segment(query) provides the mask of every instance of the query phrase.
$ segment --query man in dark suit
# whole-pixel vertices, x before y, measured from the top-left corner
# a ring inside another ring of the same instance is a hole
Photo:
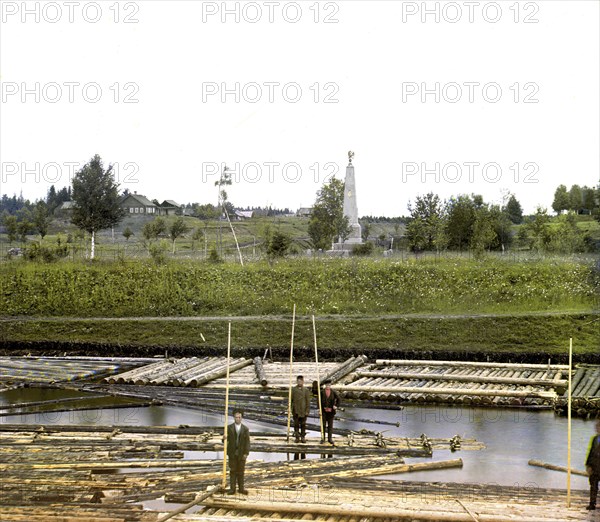
[[[300,442],[305,443],[306,427],[306,421],[310,411],[311,392],[308,388],[304,387],[304,379],[302,375],[297,376],[297,386],[292,389],[291,404],[291,408],[294,420],[294,429],[295,441],[296,443]]]
[[[331,389],[331,381],[329,380],[324,381],[325,388],[321,394],[321,400],[322,414],[324,427],[327,433],[328,441],[331,445],[334,445],[332,434],[334,417],[339,406],[340,402],[339,395],[335,391]]]
[[[241,410],[237,409],[233,411],[234,422],[228,426],[227,433],[227,454],[229,462],[230,472],[230,487],[228,494],[232,495],[236,493],[236,483],[239,488],[239,492],[244,495],[248,495],[248,491],[244,487],[244,481],[245,465],[250,449],[250,439],[248,427],[242,423],[242,418],[243,414]]]

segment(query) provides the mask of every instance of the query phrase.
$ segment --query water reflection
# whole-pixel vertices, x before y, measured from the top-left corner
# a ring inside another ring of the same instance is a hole
[[[520,409],[494,408],[468,408],[452,406],[407,406],[402,410],[376,410],[361,408],[347,408],[343,416],[348,419],[342,426],[356,430],[363,428],[378,430],[363,423],[352,422],[352,418],[374,418],[394,423],[399,422],[400,426],[385,426],[385,436],[419,437],[424,432],[429,438],[442,437],[451,437],[458,434],[463,438],[474,438],[485,443],[487,449],[480,451],[460,451],[454,454],[448,450],[434,450],[434,459],[439,460],[461,457],[464,464],[462,469],[433,470],[380,478],[392,478],[423,481],[472,482],[527,487],[566,488],[566,474],[529,466],[528,461],[533,458],[566,467],[567,459],[567,418],[556,417],[552,411],[529,411]],[[593,422],[580,419],[572,419],[572,468],[583,470],[587,443],[593,432]],[[588,489],[586,477],[571,475],[572,489]],[[428,459],[410,459],[416,462]]]

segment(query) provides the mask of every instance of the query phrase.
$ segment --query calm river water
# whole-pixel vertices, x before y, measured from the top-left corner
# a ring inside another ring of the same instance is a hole
[[[429,437],[451,437],[457,434],[464,438],[474,438],[486,444],[486,449],[479,451],[461,451],[454,453],[444,450],[434,450],[434,457],[437,461],[461,457],[464,463],[464,468],[413,473],[381,478],[397,478],[414,481],[434,481],[507,485],[528,488],[543,487],[566,488],[566,474],[530,466],[526,463],[532,458],[559,465],[567,465],[567,420],[549,411],[529,411],[514,409],[483,409],[436,405],[432,406],[406,406],[401,410],[374,409],[347,407],[339,416],[335,426],[355,430],[366,429],[385,432],[387,436],[419,437],[423,432]],[[141,408],[110,409],[54,413],[40,413],[0,417],[2,423],[111,425],[150,426],[171,425],[222,426],[223,415],[174,407],[152,406]],[[21,402],[39,401],[81,396],[78,392],[49,389],[20,389],[0,393],[0,405]],[[572,468],[584,470],[584,458],[588,440],[594,432],[594,421],[572,420]],[[254,422],[249,414],[245,419],[251,430],[286,432],[283,426]],[[267,461],[285,459],[286,455],[251,453],[250,457]],[[587,478],[572,474],[572,488],[587,489]],[[202,458],[217,458],[222,455],[217,452],[203,453],[187,452],[187,457]],[[401,424],[396,426],[361,422],[353,419],[367,419]],[[106,399],[89,400],[90,405],[108,404]],[[123,399],[110,398],[110,404],[124,403]],[[306,458],[320,458],[317,454]],[[413,462],[427,459],[409,459]]]

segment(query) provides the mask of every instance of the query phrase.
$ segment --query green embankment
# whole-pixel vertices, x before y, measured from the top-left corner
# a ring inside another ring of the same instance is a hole
[[[238,316],[233,325],[234,347],[258,353],[268,347],[283,351],[289,348],[292,306],[295,302],[300,319],[296,329],[296,346],[308,353],[312,345],[311,313],[316,315],[320,350],[331,355],[373,351],[390,357],[396,351],[414,355],[454,355],[528,354],[539,358],[564,353],[569,337],[573,337],[576,355],[597,355],[600,345],[600,277],[591,264],[565,260],[518,262],[502,261],[442,260],[398,261],[386,259],[302,259],[275,263],[226,264],[174,262],[162,266],[147,262],[42,265],[13,262],[0,265],[0,343],[5,353],[15,346],[24,349],[44,340],[57,349],[100,346],[126,346],[130,353],[146,354],[148,345],[192,354],[195,347],[208,352],[221,349],[226,344],[227,316]],[[138,317],[174,317],[170,320],[134,320]],[[194,317],[198,320],[184,320],[177,317]],[[103,320],[95,318],[117,318],[121,320]]]
[[[395,357],[395,352],[411,358],[498,358],[511,357],[520,360],[546,361],[547,357],[565,360],[569,337],[573,338],[575,356],[598,356],[600,313],[500,315],[489,317],[428,317],[346,318],[322,318],[316,321],[319,351],[325,358],[346,357],[360,352],[381,357]],[[190,355],[222,353],[227,341],[228,318],[217,320],[29,320],[2,322],[0,340],[8,341],[4,353],[11,345],[19,348],[19,353],[29,353],[37,341],[46,340],[53,354],[60,351],[62,346],[69,352],[76,348],[81,356],[89,350],[97,354],[124,354],[144,356],[163,353],[166,347],[172,355]],[[264,317],[232,321],[232,344],[235,354],[262,355],[266,347],[273,348],[275,355],[283,356],[289,352],[291,318]],[[313,357],[312,321],[305,317],[297,321],[295,331],[295,352],[302,357]],[[101,347],[111,345],[106,351]]]

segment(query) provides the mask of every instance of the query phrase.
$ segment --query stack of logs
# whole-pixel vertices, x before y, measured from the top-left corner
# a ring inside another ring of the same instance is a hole
[[[364,399],[369,398],[397,402],[437,402],[480,405],[512,405],[545,406],[550,408],[553,401],[557,396],[555,389],[563,390],[568,384],[562,373],[568,371],[568,366],[560,365],[551,365],[434,361],[388,360],[377,360],[374,366],[355,372],[355,380],[349,385],[336,387],[347,397]]]
[[[121,358],[74,357],[0,357],[0,383],[30,383],[34,382],[41,383],[64,382],[86,379],[95,378],[120,371],[125,367],[135,367],[147,363],[149,359]]]
[[[578,417],[589,418],[596,418],[600,417],[600,367],[595,365],[591,365],[579,364],[572,378],[572,413]],[[555,410],[559,415],[567,414],[567,407],[568,391],[556,402]]]
[[[105,382],[110,384],[125,383],[139,385],[166,385],[180,387],[199,387],[227,374],[227,357],[210,357],[198,358],[194,357],[180,359],[167,359],[120,374],[106,378]],[[243,358],[231,360],[229,371],[233,372],[251,364],[251,360]]]

